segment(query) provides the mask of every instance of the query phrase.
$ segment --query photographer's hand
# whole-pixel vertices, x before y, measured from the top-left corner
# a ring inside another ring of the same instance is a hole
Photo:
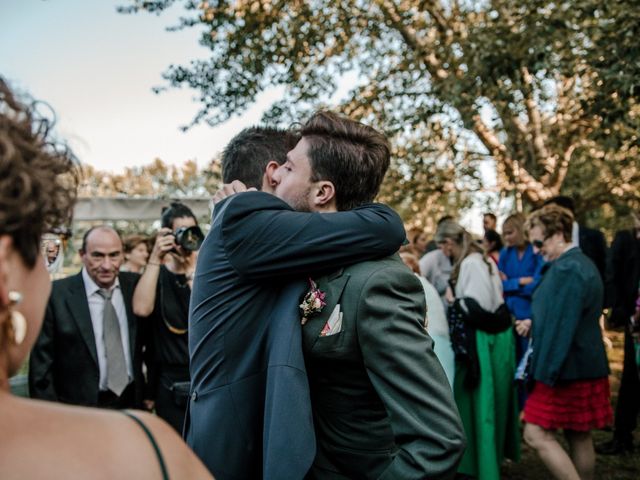
[[[167,228],[161,228],[157,233],[153,249],[149,257],[148,264],[152,265],[157,264],[162,264],[167,253],[176,247],[175,242],[175,238],[171,229]]]
[[[154,245],[143,274],[139,280],[135,289],[132,301],[132,306],[134,314],[141,317],[147,317],[153,312],[155,304],[156,292],[156,286],[158,281],[161,265],[164,263],[165,257],[175,246],[175,239],[170,228],[161,228],[156,236]]]

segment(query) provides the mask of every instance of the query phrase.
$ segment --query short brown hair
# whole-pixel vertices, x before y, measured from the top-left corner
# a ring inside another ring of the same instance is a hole
[[[263,178],[267,164],[271,161],[276,161],[280,166],[285,162],[287,153],[294,148],[299,139],[298,135],[292,131],[266,127],[250,127],[243,130],[233,138],[224,149],[222,157],[222,175],[224,183],[230,183],[235,180],[241,181],[248,187],[252,187],[261,190]]]
[[[75,160],[71,152],[64,146],[52,141],[49,134],[51,123],[17,100],[4,80],[0,76],[0,234],[10,235],[17,250],[28,267],[33,267],[40,252],[40,240],[43,233],[54,228],[64,227],[70,224],[78,186],[78,173]]]
[[[526,229],[530,230],[536,226],[540,227],[545,238],[549,238],[559,232],[563,234],[564,241],[571,242],[572,238],[573,224],[574,218],[571,211],[556,204],[548,204],[530,214],[526,223]]]
[[[377,194],[390,162],[390,144],[384,135],[371,127],[329,111],[321,111],[314,114],[299,132],[309,143],[309,155],[312,172],[311,181],[327,180],[333,182],[336,192],[336,206],[339,211],[348,210],[372,201]]]
[[[123,249],[124,253],[130,253],[134,249],[140,244],[145,244],[149,250],[149,238],[143,235],[136,234],[132,234],[127,236],[123,238]]]

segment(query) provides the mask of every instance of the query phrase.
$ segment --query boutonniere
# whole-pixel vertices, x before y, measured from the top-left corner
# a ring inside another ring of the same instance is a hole
[[[304,297],[302,302],[299,306],[302,315],[301,324],[304,325],[310,316],[321,312],[323,308],[326,304],[325,299],[325,293],[320,290],[315,282],[310,277],[309,280],[310,288]]]

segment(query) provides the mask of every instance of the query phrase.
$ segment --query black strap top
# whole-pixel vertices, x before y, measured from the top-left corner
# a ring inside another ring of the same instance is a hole
[[[170,478],[160,449],[151,432],[143,422],[137,417],[133,414],[126,411],[121,411],[126,415],[133,420],[140,426],[147,436],[153,447],[155,451],[162,472],[162,476],[163,480],[170,480]]]

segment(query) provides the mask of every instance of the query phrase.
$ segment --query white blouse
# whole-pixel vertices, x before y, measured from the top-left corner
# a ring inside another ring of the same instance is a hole
[[[473,298],[485,310],[493,312],[503,303],[503,297],[502,282],[499,275],[497,267],[490,259],[486,263],[480,253],[475,252],[470,254],[462,261],[455,291],[456,298],[467,297]],[[491,268],[491,274],[488,272]]]

